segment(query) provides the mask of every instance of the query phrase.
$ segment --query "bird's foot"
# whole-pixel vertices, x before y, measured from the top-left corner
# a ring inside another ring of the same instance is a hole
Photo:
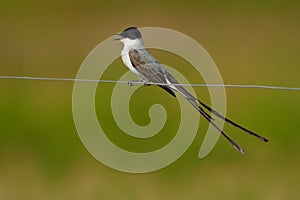
[[[132,81],[128,81],[128,85],[131,86],[133,86],[136,82],[138,84],[143,83],[144,86],[149,86],[152,84],[148,82],[143,80],[130,80]]]
[[[128,81],[128,85],[131,87],[132,86],[136,83],[141,83],[144,81],[138,80],[130,80],[132,81]]]
[[[151,83],[147,82],[144,82],[144,86],[151,86]]]

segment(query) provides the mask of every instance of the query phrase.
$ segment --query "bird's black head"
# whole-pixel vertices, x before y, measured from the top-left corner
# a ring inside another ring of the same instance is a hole
[[[127,28],[124,30],[119,34],[116,34],[122,37],[121,39],[126,38],[133,39],[131,40],[142,38],[142,36],[139,30],[135,27],[131,27]]]

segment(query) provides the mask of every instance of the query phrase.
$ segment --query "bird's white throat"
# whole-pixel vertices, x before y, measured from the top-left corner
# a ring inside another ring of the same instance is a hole
[[[126,38],[124,38],[120,40],[124,45],[123,51],[127,52],[128,51],[134,49],[140,49],[144,48],[143,40],[140,38],[132,40],[133,39]]]

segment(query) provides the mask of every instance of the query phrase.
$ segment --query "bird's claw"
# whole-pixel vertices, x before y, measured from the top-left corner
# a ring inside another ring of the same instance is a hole
[[[150,86],[152,85],[148,82],[144,82],[144,86]]]
[[[139,80],[131,80],[127,82],[129,83],[128,84],[130,87],[134,85],[134,83],[141,83],[141,81]]]
[[[128,84],[130,87],[133,86],[133,82],[132,81],[128,81]]]
[[[144,86],[150,86],[151,84],[151,83],[141,80],[130,80],[132,81],[128,81],[128,84],[130,87],[134,85],[134,83],[143,83]]]

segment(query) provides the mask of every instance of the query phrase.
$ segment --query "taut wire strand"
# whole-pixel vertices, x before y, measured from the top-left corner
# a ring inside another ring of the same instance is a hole
[[[131,85],[134,84],[144,84],[146,83],[143,81],[134,81],[114,80],[98,80],[86,79],[68,78],[48,77],[40,77],[20,76],[0,76],[0,79],[9,79],[30,80],[51,81],[57,81],[88,82],[108,83],[127,84]],[[279,86],[263,85],[243,84],[184,84],[186,83],[180,84],[171,84],[157,83],[153,83],[150,82],[145,84],[159,85],[177,85],[191,87],[217,87],[238,88],[251,88],[266,89],[281,90],[300,91],[300,87],[293,87]]]

